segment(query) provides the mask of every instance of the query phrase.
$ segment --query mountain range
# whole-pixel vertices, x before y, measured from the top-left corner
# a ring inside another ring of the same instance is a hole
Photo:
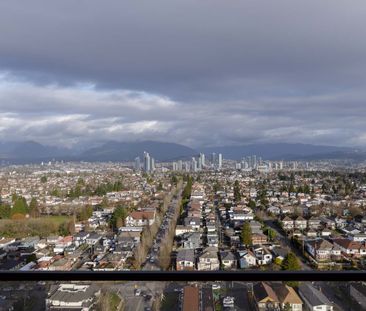
[[[138,156],[142,157],[144,151],[148,151],[157,161],[171,161],[181,159],[188,159],[199,154],[199,152],[204,152],[208,158],[211,153],[222,153],[225,159],[240,160],[243,156],[254,155],[260,156],[264,159],[275,160],[296,160],[335,159],[343,159],[366,160],[366,152],[352,148],[319,145],[303,144],[280,143],[255,144],[236,146],[223,146],[194,149],[180,144],[152,141],[123,142],[111,141],[103,142],[93,147],[80,149],[80,147],[71,148],[67,148],[43,145],[33,141],[26,141],[24,142],[0,142],[0,160],[12,163],[29,163],[52,160],[79,161],[99,162],[110,161],[116,162],[121,161],[132,161]]]

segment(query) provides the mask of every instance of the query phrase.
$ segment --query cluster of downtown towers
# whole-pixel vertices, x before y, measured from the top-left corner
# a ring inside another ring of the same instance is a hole
[[[206,162],[206,158],[204,153],[200,153],[198,157],[194,157],[189,161],[178,160],[178,161],[172,163],[172,170],[177,171],[187,171],[195,172],[205,168],[222,169],[223,157],[221,153],[218,154],[214,153],[211,154],[210,162]],[[137,171],[142,169],[146,172],[153,172],[155,169],[155,160],[149,153],[145,151],[143,158],[143,166],[141,160],[139,156],[135,158],[135,162],[134,167]]]

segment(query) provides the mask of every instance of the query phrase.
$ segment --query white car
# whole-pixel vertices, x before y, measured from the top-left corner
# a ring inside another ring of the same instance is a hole
[[[234,307],[234,297],[233,297],[228,296],[224,298],[223,301],[223,306],[226,307]]]
[[[221,288],[220,284],[212,284],[212,289],[215,290],[219,290]]]

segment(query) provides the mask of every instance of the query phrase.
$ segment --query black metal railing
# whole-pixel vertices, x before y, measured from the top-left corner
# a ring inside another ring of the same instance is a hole
[[[274,271],[270,272],[256,271],[234,271],[230,272],[220,271],[129,271],[107,271],[103,272],[83,271],[0,271],[0,281],[191,281],[253,281],[336,281],[340,282],[359,281],[366,281],[366,271]]]

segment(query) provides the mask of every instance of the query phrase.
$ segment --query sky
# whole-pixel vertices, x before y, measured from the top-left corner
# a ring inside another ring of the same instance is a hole
[[[32,140],[51,145],[73,146],[107,140],[129,141],[140,140],[155,140],[180,143],[193,147],[275,142],[294,142],[329,145],[365,147],[366,140],[366,1],[316,0],[241,0],[201,0],[141,0],[137,1],[107,0],[70,0],[56,1],[42,0],[24,1],[0,1],[0,141]]]

